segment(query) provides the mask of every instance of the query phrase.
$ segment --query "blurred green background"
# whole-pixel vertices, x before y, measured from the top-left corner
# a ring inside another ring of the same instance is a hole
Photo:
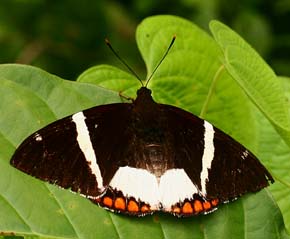
[[[159,14],[170,14],[180,16],[194,22],[208,32],[208,22],[213,19],[218,19],[233,28],[255,48],[279,75],[290,76],[290,0],[251,0],[237,1],[215,0],[182,0],[178,1],[168,0],[143,0],[111,1],[99,0],[95,1],[81,0],[0,0],[0,63],[20,63],[33,65],[66,79],[73,80],[83,71],[93,65],[105,63],[120,66],[118,61],[104,44],[104,38],[108,37],[114,47],[125,60],[144,78],[145,72],[145,67],[136,45],[135,38],[135,29],[139,22],[148,16]]]

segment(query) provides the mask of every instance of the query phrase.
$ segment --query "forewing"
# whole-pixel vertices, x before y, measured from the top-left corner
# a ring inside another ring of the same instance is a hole
[[[271,175],[255,156],[255,155],[248,150],[242,145],[218,129],[214,127],[215,134],[214,141],[214,145],[215,155],[210,168],[208,170],[207,193],[208,197],[218,197],[224,201],[234,199],[248,192],[255,192],[269,185],[269,181],[273,183],[274,181]]]
[[[269,185],[269,181],[274,182],[273,178],[266,169],[252,153],[239,143],[209,123],[188,112],[172,106],[162,105],[163,110],[168,114],[169,127],[174,135],[175,160],[177,168],[183,168],[192,181],[199,189],[199,193],[206,199],[219,199],[220,202],[231,200],[247,192],[255,192]]]
[[[73,191],[78,192],[89,197],[96,197],[103,193],[117,169],[116,158],[114,154],[116,145],[122,136],[123,131],[127,124],[127,118],[131,109],[130,104],[123,104],[121,103],[99,106],[92,108],[57,121],[41,129],[30,136],[17,148],[11,160],[11,164],[18,169],[28,174],[57,185],[63,188],[69,188]]]

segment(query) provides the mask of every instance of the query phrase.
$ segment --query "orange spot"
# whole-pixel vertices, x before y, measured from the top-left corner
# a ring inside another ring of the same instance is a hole
[[[113,201],[109,196],[108,198],[107,196],[103,198],[103,204],[108,207],[112,207],[113,203]]]
[[[150,211],[150,207],[147,205],[143,205],[141,208],[141,212],[145,213],[146,212]]]
[[[197,200],[195,200],[193,204],[194,208],[194,211],[199,213],[200,211],[201,213],[203,211],[203,207],[201,201]]]
[[[178,213],[178,215],[181,211],[180,207],[176,206],[175,205],[172,209],[173,214],[174,213]]]
[[[139,211],[139,207],[137,203],[135,202],[136,201],[130,200],[128,204],[128,211],[131,212],[138,212]]]
[[[124,198],[120,197],[116,198],[116,199],[114,203],[114,206],[116,209],[125,210],[125,206],[126,207]]]
[[[213,199],[211,202],[211,203],[214,207],[218,205],[219,201],[218,199]]]
[[[203,201],[203,207],[205,210],[209,210],[211,207],[211,203],[209,201],[205,201],[204,203]]]
[[[190,203],[189,202],[185,202],[182,208],[182,212],[185,214],[188,214],[193,213],[193,209]]]

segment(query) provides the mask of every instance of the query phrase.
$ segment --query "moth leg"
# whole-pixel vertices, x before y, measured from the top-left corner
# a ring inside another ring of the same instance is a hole
[[[119,91],[119,94],[120,98],[124,99],[128,101],[132,101],[133,103],[134,99],[134,98],[127,96],[126,96],[121,92],[123,91]]]

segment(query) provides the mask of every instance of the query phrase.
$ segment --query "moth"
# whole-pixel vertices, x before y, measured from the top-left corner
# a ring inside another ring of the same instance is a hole
[[[80,194],[100,206],[112,211],[131,215],[142,216],[159,211],[170,213],[177,216],[187,216],[211,213],[221,204],[231,201],[248,192],[255,192],[275,181],[267,170],[252,153],[239,143],[207,121],[177,107],[155,102],[151,95],[151,90],[146,87],[151,77],[144,85],[140,79],[142,86],[137,92],[137,98],[130,103],[117,103],[93,107],[56,121],[37,131],[27,138],[16,150],[11,160],[11,165],[24,172],[37,178]],[[157,69],[173,44],[174,37],[164,56],[153,72]]]

